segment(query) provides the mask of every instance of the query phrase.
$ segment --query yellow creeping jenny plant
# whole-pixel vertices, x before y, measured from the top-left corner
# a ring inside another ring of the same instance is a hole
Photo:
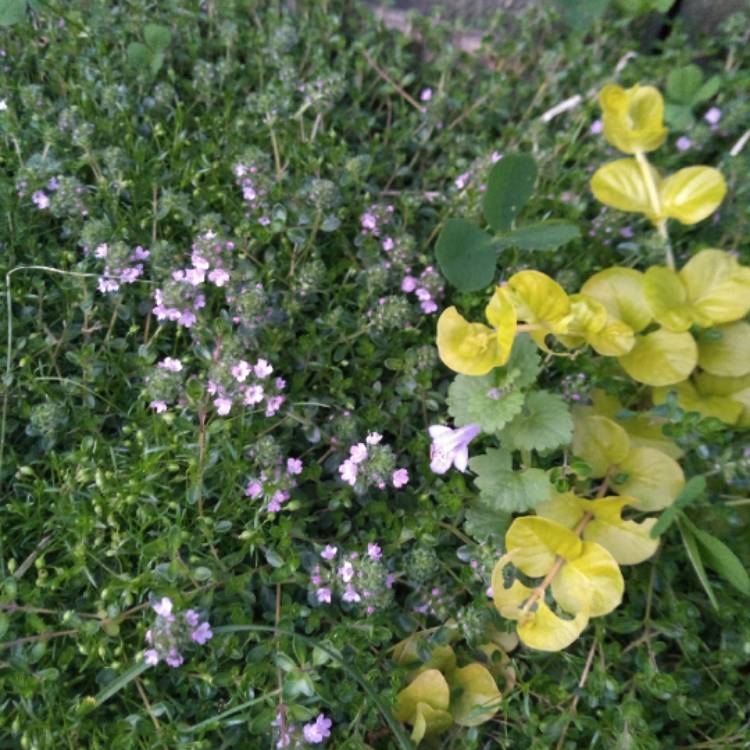
[[[606,139],[617,149],[635,157],[611,162],[598,169],[592,178],[591,185],[594,195],[603,203],[619,210],[643,214],[655,224],[662,236],[666,238],[666,221],[671,218],[688,225],[701,221],[715,211],[726,194],[726,183],[718,170],[705,166],[687,167],[666,178],[662,178],[656,169],[650,165],[645,155],[661,146],[668,133],[663,124],[664,102],[659,91],[652,87],[635,85],[627,90],[610,83],[600,92],[599,99],[603,114],[603,132]]]
[[[460,428],[474,421],[476,429],[498,436],[502,445],[469,462],[485,503],[497,503],[506,513],[533,508],[537,514],[514,518],[505,535],[505,549],[492,574],[492,599],[502,617],[515,621],[518,638],[529,647],[545,651],[563,650],[581,634],[591,618],[604,616],[619,605],[625,588],[620,566],[642,563],[656,552],[659,532],[669,525],[652,515],[669,508],[682,493],[692,494],[698,477],[687,484],[679,460],[683,451],[661,431],[665,420],[650,413],[625,412],[617,399],[595,388],[590,402],[572,409],[572,426],[565,430],[565,408],[556,395],[541,391],[523,394],[513,390],[522,381],[527,388],[536,376],[526,377],[534,348],[528,341],[521,347],[516,337],[528,334],[540,350],[563,357],[586,345],[601,356],[613,358],[634,382],[650,387],[639,398],[660,405],[673,390],[681,407],[741,427],[750,427],[750,292],[750,268],[741,265],[732,254],[718,249],[700,249],[676,269],[666,227],[670,217],[688,226],[706,218],[718,208],[727,190],[722,174],[708,166],[692,166],[663,179],[645,157],[665,142],[662,96],[653,86],[607,86],[600,93],[605,139],[632,158],[616,160],[598,169],[591,180],[592,193],[602,202],[617,209],[641,213],[654,224],[663,240],[666,263],[641,270],[623,267],[608,268],[593,275],[572,295],[544,273],[524,269],[496,287],[485,312],[489,325],[468,322],[451,306],[438,319],[437,340],[441,361],[460,375],[451,389],[449,407]],[[582,474],[567,464],[552,475],[533,466],[533,451],[562,445],[572,436],[572,455],[585,466]],[[441,701],[423,712],[447,712],[448,690],[443,688]]]

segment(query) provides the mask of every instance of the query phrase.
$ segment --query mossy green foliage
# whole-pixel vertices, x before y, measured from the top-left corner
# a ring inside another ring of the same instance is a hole
[[[539,115],[575,94],[599,90],[625,52],[636,49],[637,24],[611,9],[587,36],[564,34],[551,8],[488,22],[486,50],[471,58],[449,43],[451,28],[416,18],[414,37],[387,31],[361,5],[339,1],[299,3],[294,14],[268,2],[45,2],[5,3],[0,121],[3,277],[10,279],[8,371],[4,375],[0,526],[0,736],[10,748],[268,747],[280,697],[291,722],[301,727],[323,712],[334,721],[330,748],[399,747],[363,680],[391,707],[407,679],[388,652],[396,641],[454,617],[464,631],[487,609],[486,584],[467,561],[496,553],[508,517],[493,528],[484,505],[471,512],[488,545],[471,544],[458,527],[476,492],[471,475],[430,473],[427,427],[444,414],[452,374],[438,364],[433,346],[435,318],[400,290],[401,270],[433,266],[436,230],[449,217],[466,216],[481,224],[482,191],[493,152],[533,152],[539,169],[535,192],[516,220],[520,228],[551,217],[580,226],[583,235],[552,254],[503,249],[499,268],[506,277],[532,263],[571,290],[601,268],[660,260],[661,248],[625,231],[633,221],[594,203],[584,167],[610,158],[601,138],[587,134],[598,112],[592,99],[544,124]],[[718,610],[686,564],[679,523],[668,529],[657,561],[630,569],[625,602],[563,654],[512,653],[518,680],[491,721],[479,727],[452,729],[439,739],[445,748],[652,748],[692,746],[742,747],[748,732],[750,622],[742,595],[706,568]],[[724,173],[729,187],[720,222],[673,230],[674,253],[691,244],[737,249],[747,264],[749,148],[729,156],[747,125],[748,55],[743,23],[735,20],[697,46],[676,29],[662,44],[631,59],[620,74],[623,85],[647,80],[663,88],[673,71],[699,60],[706,80],[721,79],[715,98],[692,107],[691,148]],[[750,473],[741,433],[681,409],[669,398],[658,409],[683,450],[686,476],[707,475],[707,492],[682,511],[695,528],[721,538],[748,563]],[[153,289],[187,263],[194,238],[210,230],[235,240],[238,273],[265,293],[242,301],[248,321],[271,309],[263,325],[243,329],[241,343],[219,289],[193,332],[150,316]],[[263,632],[219,632],[176,670],[161,664],[142,673],[97,709],[88,700],[130,669],[145,646],[149,596],[170,596],[178,609],[202,609],[215,627],[256,623],[305,634],[311,641]],[[375,613],[337,602],[323,607],[314,599],[309,576],[325,544],[362,552],[375,541],[398,581]],[[273,417],[239,408],[220,418],[206,396],[205,383],[218,344],[268,360],[286,381],[287,406]],[[337,474],[347,449],[378,430],[411,476],[408,485],[355,495]],[[305,468],[284,511],[273,515],[243,493],[249,476],[282,456],[301,456]],[[82,250],[106,242],[151,250],[142,279],[111,296],[96,292],[103,263]],[[552,394],[578,387],[581,372],[622,398],[628,386],[605,360],[584,357],[553,362],[540,385]],[[165,416],[149,409],[148,380],[164,357],[179,358],[191,376]],[[232,167],[246,160],[260,168],[269,223],[250,215]],[[397,246],[388,270],[380,238],[362,234],[361,216],[374,204],[395,206],[387,230]],[[44,209],[31,200],[54,177],[61,182]],[[456,303],[472,319],[481,319],[478,295]],[[417,610],[434,586],[443,592],[430,615]],[[696,162],[670,148],[665,169]],[[711,105],[723,112],[713,130],[700,108]],[[345,658],[347,671],[325,648]]]

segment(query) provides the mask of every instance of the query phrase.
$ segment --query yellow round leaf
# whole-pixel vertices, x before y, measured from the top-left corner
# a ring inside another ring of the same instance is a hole
[[[657,386],[674,384],[684,380],[690,375],[697,363],[697,347],[691,335],[687,332],[679,333],[661,329],[637,338],[635,345],[631,351],[618,359],[623,368],[634,380],[649,385]]]
[[[603,416],[582,416],[574,415],[573,453],[584,460],[591,467],[592,477],[604,477],[612,465],[617,464],[626,457],[630,449],[630,441],[624,429],[613,421]]]
[[[583,286],[581,292],[599,301],[605,308],[610,316],[623,322],[636,333],[644,329],[653,319],[647,307],[643,290],[643,274],[633,269],[622,267],[612,267],[595,274],[589,278]]]
[[[456,723],[462,726],[477,726],[491,719],[499,709],[500,703],[502,697],[494,678],[487,668],[476,662],[456,670],[450,675],[450,686],[453,690],[460,688],[460,695],[451,703],[450,710]]]
[[[726,377],[739,377],[750,373],[750,324],[743,322],[737,322],[715,328],[720,335],[720,339],[716,340],[706,338],[698,344],[698,363],[701,368],[714,375]]]
[[[658,190],[663,214],[687,225],[695,224],[712,214],[718,207],[724,198],[727,188],[724,178],[718,170],[704,166],[695,166],[682,169],[664,180]]]
[[[588,623],[589,617],[588,613],[584,611],[579,612],[572,620],[565,619],[555,614],[544,601],[539,601],[535,612],[526,620],[517,624],[517,632],[521,641],[529,647],[538,650],[550,652],[560,651],[576,640]]]
[[[585,540],[598,543],[607,550],[620,565],[630,565],[637,564],[651,557],[658,547],[658,539],[650,539],[650,531],[656,522],[656,518],[649,518],[639,522],[621,519],[622,509],[627,505],[634,505],[636,501],[632,498],[625,496],[619,497],[609,496],[589,502],[589,510],[594,514],[594,518],[585,528],[583,534]]]
[[[620,604],[624,589],[624,582],[619,566],[611,554],[603,546],[587,540],[582,546],[581,556],[565,563],[552,580],[552,594],[559,605],[566,611],[572,613],[588,611],[590,617],[600,616],[609,613]]]
[[[682,469],[676,461],[660,451],[652,448],[634,448],[618,466],[618,472],[627,474],[627,481],[613,486],[619,494],[630,496],[629,504],[639,510],[650,512],[662,509],[670,505],[678,495],[685,483]]]
[[[613,84],[608,84],[600,91],[599,100],[603,115],[603,134],[608,142],[624,153],[649,152],[658,148],[664,141],[668,131],[663,125],[664,104],[661,93],[655,87],[635,85],[627,90]]]
[[[421,673],[403,690],[397,695],[394,714],[399,721],[413,723],[417,710],[417,706],[421,703],[438,710],[447,711],[450,703],[450,689],[445,678],[438,669],[430,669]]]
[[[640,213],[655,221],[659,219],[654,213],[646,183],[636,160],[630,158],[617,160],[606,164],[598,169],[594,174],[591,180],[591,189],[595,197],[604,204],[622,211]],[[660,178],[657,172],[650,166],[655,183],[658,187]]]
[[[602,330],[587,335],[586,341],[599,355],[615,357],[624,355],[631,351],[635,343],[635,336],[633,330],[621,320],[610,319]]]
[[[516,311],[505,288],[497,286],[485,310],[485,315],[488,321],[495,330],[499,347],[505,358],[504,364],[509,357],[517,331],[517,320]]]
[[[506,533],[505,539],[506,549],[512,556],[513,564],[526,575],[533,577],[542,577],[549,571],[558,555],[566,559],[575,559],[580,555],[581,543],[579,537],[570,530],[551,520],[536,516],[525,516],[515,519]]]
[[[565,333],[565,321],[570,312],[570,301],[568,296],[561,286],[548,276],[538,271],[528,270],[514,274],[509,280],[507,286],[511,293],[519,319],[531,324],[541,324],[554,333]]]
[[[643,288],[645,299],[654,318],[661,326],[672,331],[683,332],[688,330],[693,323],[693,317],[687,296],[687,291],[679,275],[675,270],[661,266],[653,266],[648,269],[644,275]]]
[[[694,311],[705,319],[703,327],[713,324],[733,322],[742,318],[750,311],[750,268],[741,266],[734,257],[722,251],[714,249],[706,249],[694,255],[681,270],[679,274],[687,290],[688,298]]]
[[[501,346],[494,330],[485,325],[466,321],[452,305],[442,313],[438,321],[437,332],[437,345],[440,358],[449,368],[461,374],[475,376],[486,374],[495,367],[506,363],[511,349],[504,350]]]
[[[493,601],[498,612],[507,619],[517,620],[522,617],[521,609],[524,603],[532,593],[532,589],[526,586],[516,579],[512,583],[510,587],[505,587],[505,569],[511,563],[513,556],[507,553],[498,561],[493,570],[491,582]]]

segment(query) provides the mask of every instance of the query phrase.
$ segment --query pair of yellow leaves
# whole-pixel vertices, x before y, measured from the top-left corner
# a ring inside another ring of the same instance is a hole
[[[630,350],[634,344],[633,332],[629,326],[611,315],[603,302],[585,294],[568,295],[559,284],[541,272],[530,270],[514,274],[504,286],[498,286],[484,312],[490,326],[466,321],[454,307],[447,308],[438,319],[437,340],[438,350],[442,361],[453,370],[464,375],[483,375],[495,367],[504,365],[508,360],[518,328],[518,321],[523,321],[537,345],[546,350],[545,337],[552,333],[569,349],[588,343],[599,353],[606,356],[617,356]]]
[[[396,700],[395,715],[398,720],[412,725],[411,739],[418,745],[424,737],[446,731],[454,722],[462,726],[475,726],[490,720],[498,710],[502,696],[491,670],[476,661],[459,669],[455,653],[450,645],[434,647],[430,660],[417,671],[409,685],[399,693]],[[411,638],[398,644],[394,653],[395,660],[400,664],[406,665],[418,660],[417,651],[418,639]],[[507,657],[501,645],[490,643],[480,648],[491,657],[497,650],[504,659],[498,659],[498,663],[505,662],[502,673],[506,678],[506,684],[512,684],[507,672]]]
[[[628,504],[640,511],[652,512],[664,509],[672,503],[682,489],[685,483],[683,471],[673,456],[674,452],[658,441],[658,437],[647,433],[645,438],[638,435],[642,425],[635,424],[635,434],[631,435],[619,424],[608,417],[595,413],[589,406],[574,410],[573,453],[588,463],[593,478],[610,477],[610,484],[617,493],[629,498]],[[626,479],[618,484],[613,481],[619,475],[626,475]]]
[[[632,434],[600,412],[610,413],[621,408],[616,400],[597,390],[593,407],[580,407],[574,411],[575,427],[572,451],[588,463],[594,478],[625,474],[627,478],[614,487],[619,494],[586,501],[571,492],[557,494],[537,508],[538,517],[516,518],[506,534],[506,553],[495,566],[492,582],[493,598],[500,615],[517,621],[517,636],[529,647],[548,652],[564,649],[579,636],[591,618],[610,613],[620,602],[624,587],[619,565],[637,564],[652,556],[659,543],[649,535],[656,521],[653,517],[638,522],[621,518],[625,507],[648,512],[664,509],[672,503],[684,485],[684,476],[679,465],[670,454],[679,455],[679,449],[660,433],[659,426],[644,422],[642,418],[632,422]],[[506,588],[506,569],[511,562],[525,576],[545,579],[536,589],[515,580]],[[547,585],[560,613],[555,612],[545,599]]]
[[[737,322],[750,311],[750,268],[740,266],[734,257],[719,250],[706,249],[693,256],[679,272],[662,266],[655,266],[642,273],[633,269],[614,267],[595,274],[583,285],[582,292],[602,302],[611,316],[629,326],[636,334],[655,321],[661,328],[636,338],[632,349],[619,357],[620,364],[634,380],[651,386],[669,386],[686,380],[698,364],[713,375],[736,377],[750,373],[750,325]],[[704,336],[698,343],[687,330],[693,325],[715,329],[716,340]]]
[[[637,157],[614,161],[598,169],[591,181],[592,193],[603,203],[619,210],[644,214],[655,224],[659,225],[672,218],[688,225],[701,221],[715,211],[726,194],[726,184],[719,170],[704,166],[687,167],[664,179],[645,159],[644,154],[658,148],[665,140],[668,131],[663,124],[664,103],[660,92],[654,87],[637,85],[627,89],[611,84],[602,89],[599,98],[603,113],[603,132],[606,139],[619,150]]]
[[[517,621],[516,630],[521,641],[531,648],[544,651],[563,650],[579,636],[591,618],[606,615],[619,605],[625,587],[619,565],[637,564],[651,557],[658,547],[658,541],[650,538],[650,532],[657,519],[652,518],[639,522],[621,519],[625,506],[638,507],[638,500],[628,496],[609,496],[587,501],[569,492],[560,494],[537,508],[538,516],[515,519],[506,535],[506,553],[493,570],[492,589],[495,606],[503,617]],[[511,563],[525,576],[545,579],[536,590],[515,579],[509,587],[505,586],[506,568]],[[547,584],[559,611],[569,614],[572,620],[555,612],[545,599]],[[574,531],[583,526],[581,537]]]

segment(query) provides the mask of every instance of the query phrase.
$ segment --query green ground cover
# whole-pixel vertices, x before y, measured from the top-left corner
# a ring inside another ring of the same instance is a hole
[[[393,718],[398,693],[410,682],[396,643],[423,632],[414,657],[426,663],[451,639],[461,664],[479,661],[493,668],[503,695],[491,720],[475,727],[454,724],[423,744],[446,748],[739,748],[750,746],[750,619],[747,598],[708,565],[699,578],[677,523],[666,530],[655,558],[626,570],[624,602],[558,654],[518,647],[498,664],[477,650],[493,633],[514,631],[490,606],[487,591],[509,519],[468,512],[478,493],[473,472],[431,470],[429,426],[450,424],[447,393],[454,376],[438,359],[435,341],[438,314],[454,303],[469,320],[481,320],[486,294],[456,291],[438,269],[434,244],[448,218],[479,218],[488,171],[501,154],[532,153],[538,166],[537,183],[518,223],[557,219],[577,226],[581,235],[551,252],[503,249],[497,279],[534,267],[573,293],[595,272],[614,264],[645,268],[663,261],[663,244],[643,219],[601,207],[588,188],[593,170],[616,155],[598,133],[596,93],[608,82],[651,84],[667,92],[669,139],[657,162],[664,172],[703,163],[721,170],[729,190],[717,214],[694,226],[675,225],[670,238],[679,268],[698,247],[723,248],[750,264],[750,145],[745,146],[750,78],[746,17],[735,16],[699,40],[665,21],[663,38],[643,45],[643,20],[613,8],[586,31],[570,31],[552,6],[488,20],[482,48],[472,56],[458,49],[450,27],[416,17],[409,37],[381,27],[364,4],[335,0],[316,2],[30,2],[0,2],[0,103],[4,366],[0,462],[0,748],[131,748],[410,747],[410,729]],[[670,399],[661,411],[687,477],[705,476],[706,488],[685,510],[688,522],[722,540],[750,567],[750,463],[745,430],[683,410]],[[588,355],[544,358],[538,385],[571,403],[588,399],[592,385],[635,400],[639,392],[614,364]],[[542,114],[577,94],[582,101],[546,121]]]

